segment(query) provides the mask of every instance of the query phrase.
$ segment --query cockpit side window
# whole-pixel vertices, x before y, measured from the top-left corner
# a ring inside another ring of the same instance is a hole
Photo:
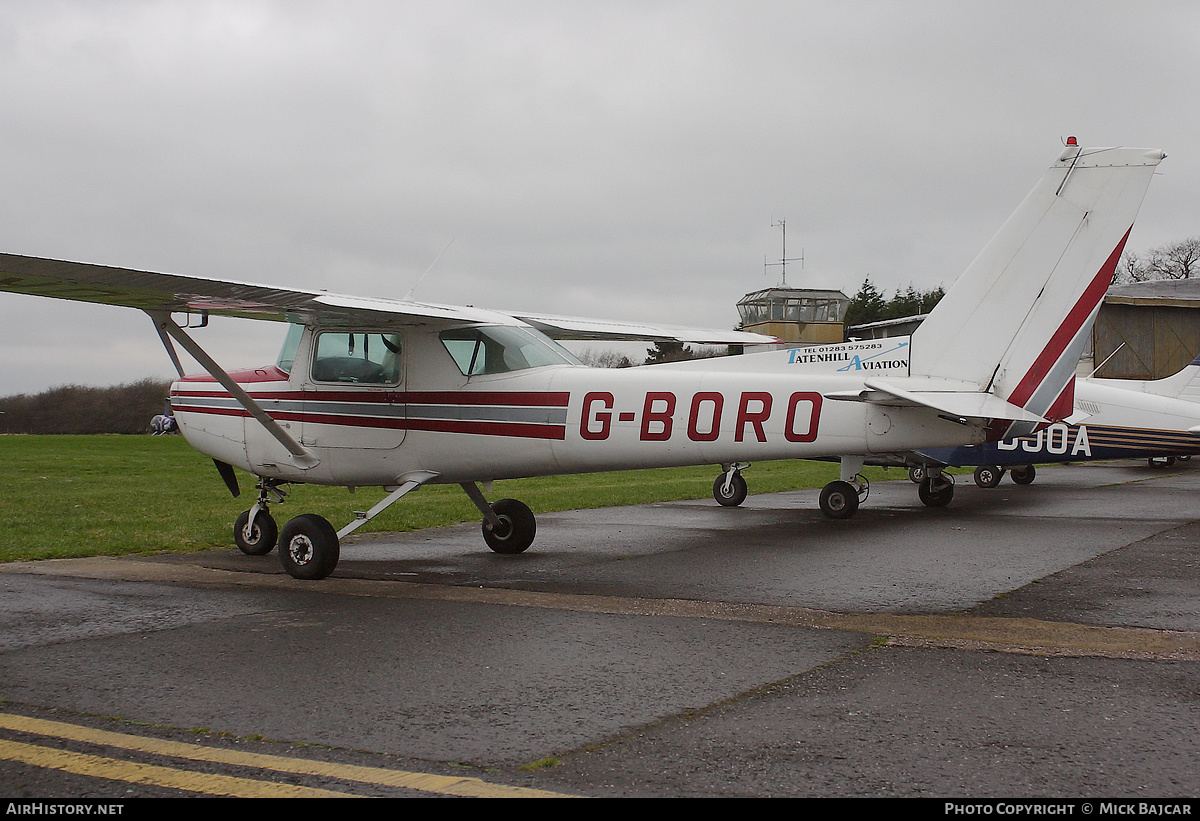
[[[313,381],[340,383],[386,385],[394,385],[399,383],[402,371],[401,354],[401,338],[399,334],[334,332],[321,332],[316,336],[311,373]]]
[[[570,353],[538,332],[531,329],[512,326],[492,326],[451,329],[441,332],[439,337],[461,372],[467,376],[504,373],[549,365],[580,364]]]

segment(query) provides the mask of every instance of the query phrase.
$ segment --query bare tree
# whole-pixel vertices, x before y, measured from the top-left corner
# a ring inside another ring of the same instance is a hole
[[[1156,280],[1187,279],[1200,275],[1200,237],[1195,236],[1181,241],[1164,245],[1150,250],[1143,257],[1128,251],[1123,255],[1114,278],[1115,284],[1126,284]]]
[[[597,351],[589,348],[578,354],[577,358],[585,364],[592,367],[607,368],[624,368],[631,367],[636,364],[628,356],[612,350],[601,350]]]

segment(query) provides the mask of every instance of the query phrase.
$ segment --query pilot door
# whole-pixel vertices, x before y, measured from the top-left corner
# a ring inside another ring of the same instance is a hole
[[[312,340],[308,374],[303,384],[303,401],[301,443],[326,448],[394,448],[400,445],[405,436],[404,369],[402,338],[399,333],[330,331],[316,331]]]

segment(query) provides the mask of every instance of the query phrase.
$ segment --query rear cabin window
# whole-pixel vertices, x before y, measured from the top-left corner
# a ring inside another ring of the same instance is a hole
[[[321,332],[316,336],[311,373],[313,381],[348,384],[394,385],[399,383],[401,374],[401,340],[399,334],[369,333]]]
[[[536,330],[510,326],[492,326],[454,329],[441,332],[440,339],[462,373],[467,376],[504,373],[551,365],[580,365],[579,361],[565,349]]]

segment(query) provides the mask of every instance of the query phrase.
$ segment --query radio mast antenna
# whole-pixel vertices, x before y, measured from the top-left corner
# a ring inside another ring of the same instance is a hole
[[[795,258],[788,258],[786,250],[786,221],[782,219],[772,223],[772,228],[777,226],[782,229],[783,239],[783,254],[779,262],[769,263],[764,259],[764,269],[768,267],[772,267],[777,265],[781,267],[781,283],[780,287],[787,287],[786,278],[786,263],[790,261],[800,261],[803,270],[803,248],[800,256]]]

